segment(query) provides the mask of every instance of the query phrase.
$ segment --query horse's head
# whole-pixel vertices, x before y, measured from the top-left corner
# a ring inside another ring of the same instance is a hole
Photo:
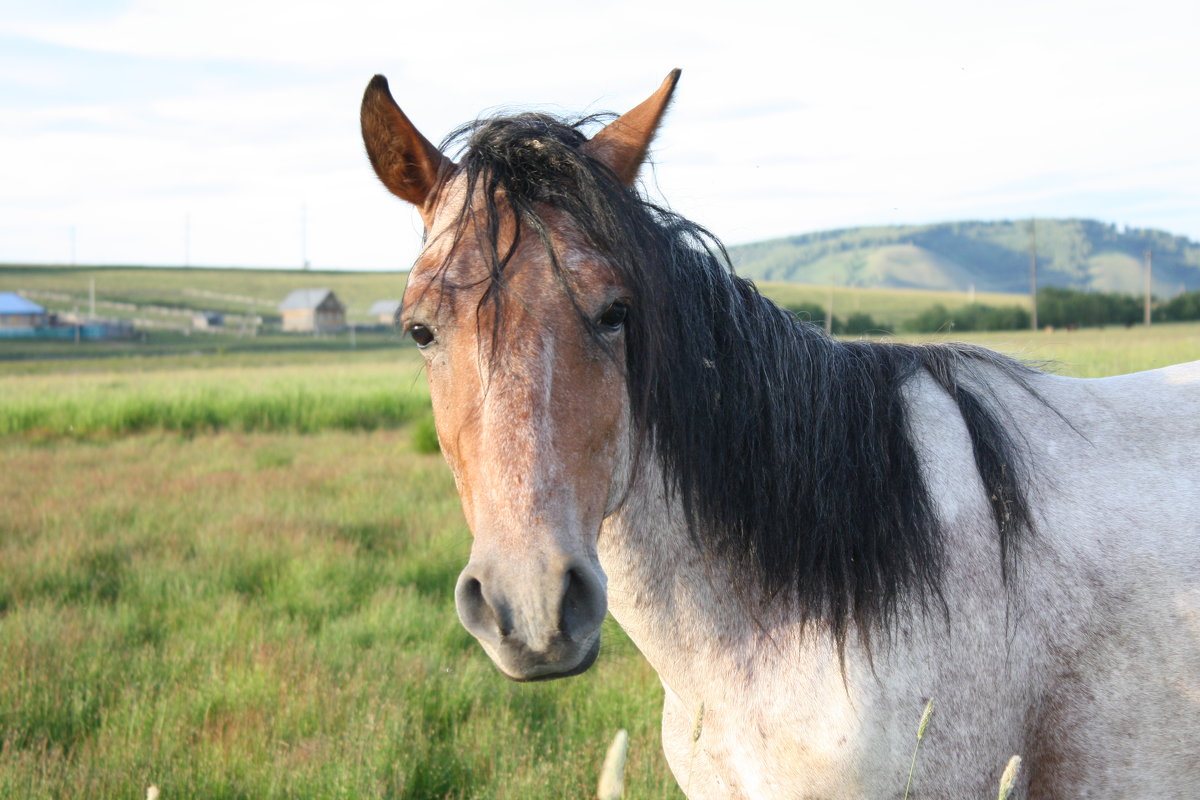
[[[474,126],[459,164],[453,163],[419,133],[395,103],[382,76],[370,82],[362,106],[363,135],[373,168],[388,189],[420,210],[427,237],[413,268],[403,302],[402,324],[424,353],[441,448],[455,475],[465,515],[474,539],[469,563],[459,578],[455,594],[460,619],[505,674],[517,681],[567,676],[587,670],[596,657],[607,604],[605,578],[596,553],[601,523],[620,503],[628,476],[630,413],[625,374],[625,335],[634,295],[604,251],[615,221],[586,213],[588,202],[621,202],[634,180],[675,86],[676,70],[649,99],[587,139],[574,128],[532,114]]]

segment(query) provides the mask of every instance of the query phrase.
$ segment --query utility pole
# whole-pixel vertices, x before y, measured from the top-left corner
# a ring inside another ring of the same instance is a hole
[[[1038,308],[1037,285],[1037,252],[1035,219],[1031,219],[1029,224],[1030,240],[1030,284],[1031,306],[1031,330],[1038,331]]]
[[[301,239],[302,261],[302,268],[306,270],[310,269],[310,264],[307,255],[307,205],[302,203],[301,216]]]
[[[1147,327],[1151,325],[1151,295],[1152,273],[1152,251],[1148,247],[1144,252],[1144,278],[1145,282],[1144,289],[1144,323]]]
[[[834,279],[831,274],[828,290],[827,315],[825,321],[825,330],[827,334],[832,335],[832,326],[834,310]]]
[[[190,212],[185,214],[184,247],[184,267],[190,267]]]
[[[94,320],[96,316],[95,307],[95,279],[91,278],[89,281],[89,318]]]

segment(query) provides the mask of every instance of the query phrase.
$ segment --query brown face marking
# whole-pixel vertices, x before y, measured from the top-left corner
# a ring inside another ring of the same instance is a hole
[[[429,241],[410,278],[401,324],[410,329],[419,324],[440,441],[457,480],[466,518],[474,536],[472,556],[455,589],[459,617],[508,676],[523,680],[574,674],[587,668],[596,656],[607,597],[596,548],[601,522],[622,497],[629,426],[621,325],[597,322],[614,301],[625,295],[602,259],[583,246],[566,214],[542,213],[559,269],[536,234],[516,237],[515,218],[501,219],[497,244],[506,264],[499,280],[492,277],[484,239],[469,223],[504,205],[500,196],[472,208],[465,197],[468,180],[490,193],[506,183],[505,170],[522,166],[508,160],[480,184],[468,158],[465,169],[450,162],[420,134],[395,103],[382,76],[369,84],[362,105],[362,134],[376,174],[392,192],[419,208]],[[528,127],[528,138],[508,143],[508,158],[556,147],[577,147],[583,162],[559,152],[526,176],[536,181],[562,167],[602,165],[593,176],[631,186],[674,90],[676,69],[653,96],[588,139],[561,126],[543,140],[538,122]],[[525,214],[525,176],[515,184]]]
[[[436,233],[415,266],[405,298],[403,325],[424,324],[435,334],[435,341],[426,349],[429,381],[443,450],[456,475],[469,525],[477,535],[500,517],[507,521],[496,534],[514,536],[513,528],[540,522],[561,525],[572,515],[596,532],[607,502],[617,439],[623,427],[625,390],[620,332],[614,334],[610,352],[591,337],[561,284],[540,241],[526,235],[505,272],[497,321],[495,304],[483,298],[491,282],[479,247],[469,231],[452,254],[448,253],[449,235]],[[578,254],[578,247],[560,235],[554,242],[581,310],[596,316],[622,293],[601,261]],[[512,243],[513,221],[509,219],[501,232],[501,253]],[[573,499],[577,509],[560,508]]]
[[[484,608],[489,630],[521,629],[521,646],[539,652],[536,669],[549,669],[552,659],[541,656],[570,626],[573,585],[587,587],[577,604],[587,609],[588,637],[597,638],[605,602],[596,546],[601,521],[610,510],[619,449],[627,430],[622,331],[601,332],[608,342],[596,341],[560,280],[540,239],[523,235],[499,286],[493,286],[482,247],[470,227],[451,249],[452,235],[437,226],[437,214],[428,246],[416,263],[405,296],[403,326],[425,325],[435,336],[424,352],[439,439],[457,482],[466,519],[474,537],[472,560],[460,581],[460,616],[473,628],[462,600]],[[579,310],[596,318],[623,293],[602,261],[584,251],[568,234],[555,234],[553,244]],[[510,218],[503,223],[499,244],[502,254],[511,245],[516,223]],[[507,673],[519,678],[489,644],[487,635],[471,629]],[[570,231],[563,220],[551,221],[552,231]],[[455,220],[454,205],[437,212]],[[499,305],[485,294],[499,292]],[[508,612],[514,619],[495,621]]]

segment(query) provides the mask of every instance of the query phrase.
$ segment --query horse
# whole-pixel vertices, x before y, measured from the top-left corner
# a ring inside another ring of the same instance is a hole
[[[1011,754],[1024,758],[1016,791],[1025,798],[1200,797],[1200,362],[1107,379],[1071,380],[973,345],[838,341],[774,305],[734,272],[717,237],[645,195],[636,179],[675,90],[678,69],[649,98],[622,116],[573,120],[525,112],[471,122],[436,147],[413,126],[378,75],[365,90],[360,119],[369,160],[386,189],[418,209],[426,232],[397,319],[424,356],[439,442],[456,481],[473,546],[454,590],[458,617],[503,674],[519,682],[569,677],[589,669],[599,654],[601,623],[609,610],[660,676],[664,691],[662,741],[671,770],[690,798],[900,798],[911,768],[916,723],[930,699],[936,704],[906,797],[958,799],[990,797]]]

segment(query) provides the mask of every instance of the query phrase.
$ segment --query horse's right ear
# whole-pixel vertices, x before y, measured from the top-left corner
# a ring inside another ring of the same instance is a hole
[[[650,144],[655,135],[670,102],[681,72],[678,68],[671,71],[655,93],[636,107],[618,118],[597,133],[583,145],[582,151],[608,165],[625,186],[633,186],[639,169],[647,156]]]
[[[453,165],[443,154],[418,131],[394,101],[384,76],[376,75],[369,84],[364,94],[361,110],[362,134],[370,161],[378,177],[393,194],[417,206],[428,226],[430,209],[427,207],[441,175]]]

